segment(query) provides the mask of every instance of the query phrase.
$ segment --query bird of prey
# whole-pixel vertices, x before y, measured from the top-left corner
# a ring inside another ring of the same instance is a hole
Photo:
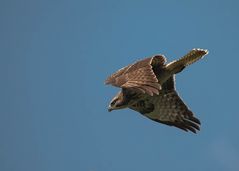
[[[193,49],[178,60],[173,61],[167,64],[164,55],[157,55],[140,60],[117,71],[106,79],[105,84],[109,84],[121,88],[121,91],[114,97],[110,103],[108,110],[109,111],[126,108],[129,108],[138,112],[154,121],[179,128],[185,131],[190,131],[194,133],[198,130],[200,130],[200,122],[182,100],[175,89],[175,74],[179,73],[187,66],[201,59],[204,55],[208,54],[208,50],[198,49]]]

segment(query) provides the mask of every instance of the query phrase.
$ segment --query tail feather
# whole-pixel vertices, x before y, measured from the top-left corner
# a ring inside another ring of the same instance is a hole
[[[194,49],[192,50],[184,56],[178,60],[172,62],[167,65],[167,69],[169,69],[169,70],[174,72],[172,73],[177,73],[181,71],[187,66],[192,64],[202,58],[209,53],[208,52],[207,50],[199,49]]]

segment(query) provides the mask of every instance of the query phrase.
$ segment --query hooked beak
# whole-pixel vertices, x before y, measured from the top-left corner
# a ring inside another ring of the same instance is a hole
[[[108,108],[108,112],[111,112],[113,109],[110,105]]]

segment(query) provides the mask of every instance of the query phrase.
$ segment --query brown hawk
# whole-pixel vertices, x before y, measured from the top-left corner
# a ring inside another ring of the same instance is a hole
[[[185,131],[191,131],[196,133],[196,130],[200,130],[200,121],[193,114],[179,96],[175,88],[175,74],[179,73],[187,66],[195,62],[201,58],[209,52],[207,50],[199,49],[193,49],[187,54],[178,60],[173,61],[167,64],[166,63],[166,58],[162,55],[157,55],[138,61],[131,65],[125,67],[119,70],[115,73],[108,77],[105,83],[110,84],[114,86],[122,88],[120,92],[113,98],[109,106],[108,110],[110,111],[118,109],[129,108],[138,112],[154,121],[176,127],[181,129]]]

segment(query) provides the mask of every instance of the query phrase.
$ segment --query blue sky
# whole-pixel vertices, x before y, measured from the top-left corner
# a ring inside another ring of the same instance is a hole
[[[0,171],[113,171],[132,170],[143,171],[170,170],[199,171],[204,170],[235,171],[239,170],[239,137],[237,132],[239,128],[238,93],[239,80],[238,79],[239,19],[238,1],[210,1],[206,0],[196,1],[180,0],[182,1],[124,0],[120,1],[112,0],[61,0],[57,1],[13,0],[1,0],[0,5],[0,76],[1,80],[0,89]],[[201,130],[198,134],[186,133],[174,128],[153,122],[137,113],[128,109],[108,113],[107,108],[109,102],[119,89],[102,84],[106,77],[118,69],[139,59],[159,53],[164,54],[169,62],[182,56],[193,48],[207,48],[210,53],[202,60],[186,69],[177,76],[177,89],[184,100],[202,122]]]

